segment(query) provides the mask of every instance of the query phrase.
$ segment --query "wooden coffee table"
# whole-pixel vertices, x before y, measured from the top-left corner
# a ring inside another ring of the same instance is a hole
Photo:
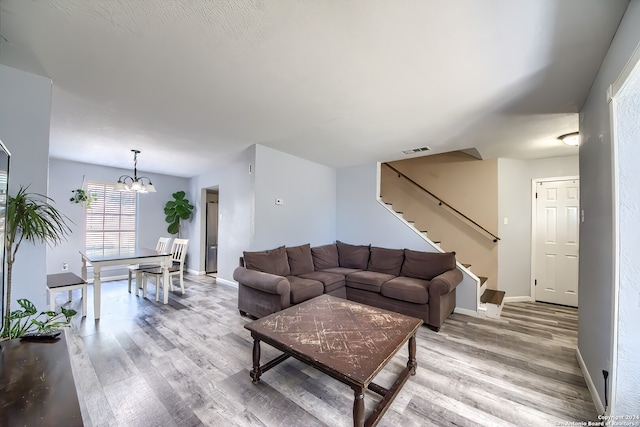
[[[253,368],[249,373],[254,383],[259,381],[262,374],[291,356],[350,386],[354,392],[353,416],[354,426],[375,426],[382,417],[410,375],[414,375],[417,366],[415,335],[423,320],[327,295],[323,295],[244,325],[254,338],[253,353]],[[408,363],[389,390],[372,382],[376,376],[408,340]],[[285,353],[261,366],[260,361],[260,341],[264,342]],[[364,414],[364,398],[366,388],[380,395],[382,399],[365,421]]]

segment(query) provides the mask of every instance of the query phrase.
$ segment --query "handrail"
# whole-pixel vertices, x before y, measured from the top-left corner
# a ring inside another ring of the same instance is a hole
[[[443,205],[450,209],[463,218],[492,237],[494,243],[499,242],[500,238],[458,210],[430,191],[425,188],[421,185],[388,163],[381,163],[388,167],[392,170],[397,173],[399,177],[401,176],[410,182],[415,186],[419,188],[434,198],[438,201],[439,206]]]

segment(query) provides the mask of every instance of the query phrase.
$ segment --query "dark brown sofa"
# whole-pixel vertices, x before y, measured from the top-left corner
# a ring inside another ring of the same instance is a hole
[[[238,308],[242,315],[251,315],[259,318],[320,295],[327,294],[420,318],[433,329],[438,330],[444,321],[455,309],[455,288],[462,280],[462,274],[456,267],[455,253],[435,253],[398,249],[390,249],[337,242],[332,244],[311,248],[309,244],[293,247],[281,247],[271,250],[256,252],[245,252],[240,265],[234,272],[233,278],[239,283]]]

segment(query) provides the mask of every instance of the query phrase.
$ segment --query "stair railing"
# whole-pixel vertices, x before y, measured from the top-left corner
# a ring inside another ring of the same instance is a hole
[[[498,236],[492,233],[488,230],[466,215],[458,210],[442,199],[430,191],[425,188],[421,185],[388,163],[381,163],[393,171],[398,174],[398,177],[402,177],[408,181],[413,185],[426,193],[437,201],[439,206],[443,206],[449,209],[479,230],[489,236],[492,240],[495,243],[501,240]]]

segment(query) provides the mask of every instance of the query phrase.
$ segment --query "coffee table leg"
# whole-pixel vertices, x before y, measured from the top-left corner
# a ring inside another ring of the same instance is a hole
[[[360,387],[352,387],[354,391],[354,400],[353,413],[354,427],[364,427],[364,411],[365,407],[364,400],[364,388]]]
[[[409,359],[407,363],[407,366],[412,368],[411,372],[411,376],[416,374],[417,363],[416,358],[416,338],[414,334],[413,336],[411,336],[408,342],[409,350]]]
[[[250,374],[253,383],[258,383],[261,374],[260,363],[260,358],[261,354],[260,349],[260,340],[254,337],[253,354],[253,368]]]

